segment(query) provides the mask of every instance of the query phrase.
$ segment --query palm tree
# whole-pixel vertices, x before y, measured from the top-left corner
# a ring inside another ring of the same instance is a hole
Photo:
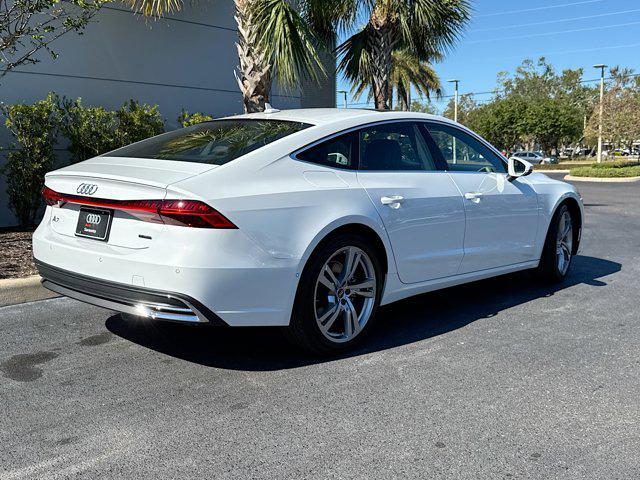
[[[433,92],[439,98],[442,94],[442,85],[439,77],[429,62],[419,59],[409,51],[405,49],[392,52],[392,62],[389,85],[389,107],[393,109],[393,95],[395,91],[397,102],[397,108],[404,111],[409,110],[411,103],[410,93],[413,87],[419,95],[430,100]],[[358,98],[367,90],[367,100],[370,101],[373,97],[373,91],[370,87],[373,81],[366,57],[364,53],[360,67],[346,76],[355,84],[352,90],[354,98]],[[434,59],[441,60],[440,55]]]
[[[305,18],[314,15],[312,9],[322,7],[318,0],[308,2],[300,1],[296,10],[289,0],[235,0],[235,18],[238,28],[238,40],[236,44],[239,60],[239,67],[236,73],[236,78],[243,97],[244,110],[249,113],[263,111],[269,100],[272,83],[274,77],[284,89],[294,88],[304,77],[317,80],[326,73],[322,65],[318,51],[320,43],[315,37]],[[161,16],[169,12],[180,10],[182,6],[182,0],[123,0],[133,9],[147,16]]]
[[[399,52],[423,62],[428,62],[442,54],[454,44],[469,18],[470,10],[468,0],[325,0],[321,21],[315,21],[314,26],[327,29],[333,25],[340,32],[350,31],[363,17],[367,19],[366,24],[338,46],[337,51],[342,58],[338,68],[349,79],[356,84],[363,78],[370,78],[370,85],[376,109],[389,109],[391,105],[392,91],[392,73],[394,62],[394,52]]]

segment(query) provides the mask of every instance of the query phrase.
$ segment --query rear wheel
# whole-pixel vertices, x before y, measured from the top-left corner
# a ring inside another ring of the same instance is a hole
[[[560,282],[565,278],[569,270],[573,256],[574,228],[574,219],[567,205],[562,205],[556,212],[552,220],[547,236],[540,263],[538,270],[542,277],[547,280],[553,282]]]
[[[297,294],[290,326],[287,332],[289,338],[302,347],[320,354],[336,353],[349,348],[361,340],[372,322],[379,304],[382,272],[375,252],[360,235],[342,234],[325,243],[313,254],[303,272]]]

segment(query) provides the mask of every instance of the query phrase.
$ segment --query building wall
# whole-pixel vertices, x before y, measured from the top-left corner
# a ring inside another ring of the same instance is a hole
[[[187,2],[184,10],[160,20],[147,20],[120,6],[104,7],[81,36],[71,33],[55,41],[54,48],[61,56],[54,61],[43,51],[40,63],[21,67],[9,73],[0,83],[0,101],[8,104],[25,102],[29,103],[42,98],[50,91],[72,98],[81,97],[84,104],[115,109],[131,98],[148,104],[158,104],[169,128],[177,127],[177,117],[183,108],[191,112],[197,111],[218,116],[242,113],[242,100],[234,75],[237,62],[235,22],[233,16],[233,2],[226,0],[211,0],[191,5]],[[305,104],[316,106],[335,106],[335,76],[331,74],[322,86],[305,85],[303,91],[283,92],[274,86],[271,103],[276,108],[298,108]],[[8,209],[5,191],[4,179],[0,177],[0,227],[15,224],[15,219]],[[7,148],[10,140],[5,128],[0,126],[0,146]],[[61,145],[58,154],[62,163],[67,156]],[[327,62],[332,63],[331,57],[327,55]],[[333,67],[329,64],[328,71],[333,72]]]

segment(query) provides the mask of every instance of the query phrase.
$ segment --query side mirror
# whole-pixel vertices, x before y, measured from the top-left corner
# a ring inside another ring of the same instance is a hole
[[[528,175],[533,172],[533,165],[527,161],[516,157],[510,157],[508,161],[508,174],[507,179],[510,180]]]

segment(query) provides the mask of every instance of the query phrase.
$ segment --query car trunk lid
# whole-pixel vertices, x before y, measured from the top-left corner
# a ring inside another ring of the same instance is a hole
[[[114,200],[161,200],[165,198],[168,185],[197,175],[216,167],[211,165],[181,162],[138,159],[97,157],[97,158],[67,167],[47,174],[45,182],[47,187],[58,193],[95,199]],[[111,246],[133,249],[149,248],[161,235],[165,227],[162,222],[143,222],[126,211],[116,209],[112,209],[111,225],[106,243]],[[81,208],[94,208],[90,206],[84,207],[81,203],[65,203],[61,208],[55,208],[50,220],[52,230],[71,241],[85,243],[87,248],[101,241],[76,235]]]

